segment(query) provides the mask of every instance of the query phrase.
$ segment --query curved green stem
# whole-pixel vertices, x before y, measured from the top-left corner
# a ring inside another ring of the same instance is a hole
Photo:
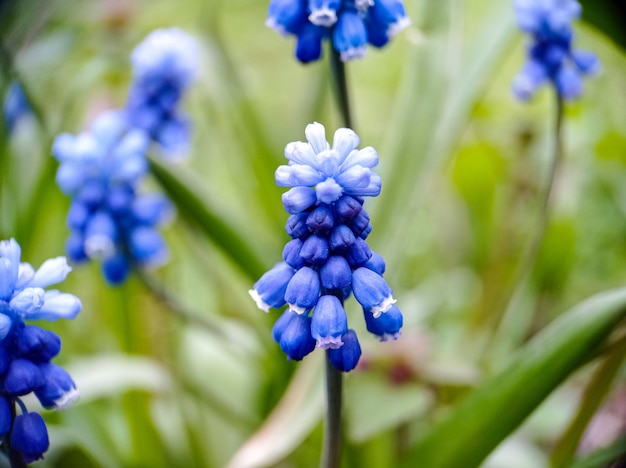
[[[330,361],[329,351],[327,349],[326,356],[325,372],[326,378],[326,397],[327,401],[326,424],[324,434],[324,442],[320,467],[324,468],[337,468],[339,465],[341,452],[342,418],[342,397],[343,373],[335,368]]]
[[[336,97],[339,110],[343,121],[343,125],[348,128],[352,128],[352,120],[349,99],[346,76],[345,63],[341,60],[340,55],[333,47],[331,42],[330,47],[330,64],[333,87]]]
[[[521,259],[510,283],[510,291],[503,299],[504,306],[496,316],[489,342],[483,353],[483,358],[487,357],[502,324],[503,319],[511,305],[519,294],[524,290],[537,260],[548,226],[551,213],[551,206],[554,193],[554,183],[563,158],[563,122],[564,104],[563,99],[555,89],[555,108],[554,141],[552,156],[543,192],[540,197],[539,215],[536,228],[529,242],[521,255]]]

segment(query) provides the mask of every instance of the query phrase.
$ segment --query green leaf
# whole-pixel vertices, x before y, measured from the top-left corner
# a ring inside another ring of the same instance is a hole
[[[551,458],[551,466],[569,466],[574,458],[581,439],[589,423],[604,400],[621,368],[626,356],[626,340],[612,350],[595,372],[584,393],[579,410],[553,451]]]
[[[179,212],[186,220],[195,225],[211,240],[218,246],[252,279],[256,279],[264,273],[271,264],[271,260],[265,260],[258,255],[264,250],[250,243],[255,237],[248,234],[250,230],[235,224],[232,214],[225,207],[221,208],[215,200],[210,198],[206,192],[200,186],[200,182],[184,167],[168,164],[157,158],[149,158],[152,172],[168,195],[176,205]]]
[[[581,303],[560,317],[538,334],[518,353],[504,370],[486,381],[474,391],[415,445],[410,461],[431,468],[478,466],[493,449],[518,427],[549,394],[575,370],[588,362],[588,357],[611,333],[614,328],[626,315],[626,287],[596,295]]]

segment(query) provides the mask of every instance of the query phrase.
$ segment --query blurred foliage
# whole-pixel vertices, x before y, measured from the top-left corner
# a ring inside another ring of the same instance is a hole
[[[549,467],[552,450],[559,446],[561,461],[575,458],[582,429],[624,385],[622,303],[603,304],[604,295],[574,307],[589,296],[623,286],[626,276],[626,60],[619,2],[583,2],[590,24],[577,24],[577,44],[601,57],[603,73],[587,81],[582,99],[565,107],[565,158],[558,171],[545,234],[527,276],[519,267],[541,221],[541,200],[551,156],[554,105],[550,90],[543,90],[530,104],[519,104],[509,94],[509,83],[523,62],[523,40],[514,23],[510,2],[491,0],[409,1],[405,4],[414,24],[383,50],[370,50],[366,58],[346,66],[356,128],[363,146],[375,146],[381,157],[382,195],[369,203],[374,231],[367,241],[388,260],[386,277],[406,317],[403,335],[398,342],[380,343],[367,335],[358,309],[347,310],[365,351],[359,368],[346,376],[344,466],[468,466],[469,461],[489,467]],[[117,289],[104,284],[96,264],[76,267],[63,287],[83,299],[84,312],[72,323],[54,323],[52,328],[62,336],[64,348],[58,359],[76,379],[82,401],[62,413],[43,412],[51,428],[51,449],[38,466],[78,467],[243,466],[309,467],[318,464],[322,435],[322,372],[318,352],[299,363],[287,362],[269,333],[275,317],[260,313],[245,293],[260,273],[280,259],[286,218],[273,175],[287,142],[304,139],[304,125],[318,120],[331,129],[340,126],[325,61],[304,66],[293,60],[293,42],[264,26],[267,2],[246,0],[92,0],[0,1],[2,96],[12,80],[21,80],[34,110],[10,135],[0,129],[0,238],[16,237],[23,248],[23,258],[35,265],[61,253],[67,233],[64,222],[69,203],[54,184],[55,162],[50,153],[52,139],[60,132],[79,133],[102,110],[122,106],[130,78],[129,52],[154,28],[177,26],[197,37],[202,46],[201,75],[184,104],[194,123],[191,157],[177,168],[156,162],[149,190],[165,189],[178,206],[179,216],[165,231],[172,260],[151,276],[200,321],[178,316],[137,277]],[[618,433],[588,445],[577,464],[620,457]]]

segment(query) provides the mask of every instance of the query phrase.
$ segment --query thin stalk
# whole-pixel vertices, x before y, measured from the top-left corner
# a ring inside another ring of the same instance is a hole
[[[504,309],[496,316],[492,334],[484,353],[483,358],[489,355],[490,348],[502,324],[502,320],[511,305],[526,286],[534,267],[546,233],[551,213],[551,206],[554,193],[554,183],[563,158],[563,124],[564,102],[559,93],[555,89],[555,107],[554,142],[551,160],[543,192],[540,198],[539,215],[537,222],[537,227],[526,248],[522,253],[520,261],[510,284],[511,288],[510,294],[504,297]]]
[[[329,41],[331,50],[330,55],[330,65],[333,87],[335,94],[339,111],[343,121],[343,125],[348,128],[352,128],[352,121],[346,76],[345,63],[341,60],[340,55],[333,47],[331,41]]]
[[[330,361],[329,351],[327,349],[326,356],[325,372],[326,378],[326,394],[327,404],[326,423],[324,435],[324,442],[320,467],[322,468],[335,468],[339,467],[341,451],[342,421],[342,397],[343,373],[335,368]]]
[[[205,319],[196,312],[192,311],[181,302],[178,298],[174,296],[152,276],[139,266],[135,265],[134,271],[139,279],[150,293],[167,307],[171,312],[187,322],[199,326],[212,334],[216,336],[224,336],[223,332],[212,322]]]

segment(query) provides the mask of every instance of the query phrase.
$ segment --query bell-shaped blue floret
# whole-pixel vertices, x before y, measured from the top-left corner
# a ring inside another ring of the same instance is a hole
[[[353,273],[352,287],[355,297],[365,310],[371,312],[375,318],[379,317],[381,313],[385,312],[397,301],[393,298],[391,289],[380,275],[364,267],[356,269]]]
[[[285,229],[288,235],[294,239],[301,238],[311,233],[306,223],[309,213],[307,212],[301,212],[293,215],[290,215],[287,221]]]
[[[15,359],[10,364],[4,382],[4,391],[11,396],[20,396],[29,393],[44,384],[44,379],[38,367],[28,359]]]
[[[28,287],[35,287],[44,288],[51,285],[59,283],[65,280],[67,276],[71,271],[71,267],[68,265],[65,257],[57,257],[45,261],[36,272],[33,279],[29,283]]]
[[[105,258],[112,255],[119,237],[118,228],[113,218],[106,211],[100,211],[92,216],[87,224],[84,235],[85,239],[85,243],[84,247],[85,251],[90,258]]]
[[[38,413],[32,412],[16,415],[10,437],[11,446],[20,453],[25,463],[29,463],[43,458],[43,453],[47,451],[49,447],[49,440],[46,426],[42,417]]]
[[[159,224],[165,221],[173,215],[173,208],[172,204],[167,198],[160,194],[145,194],[140,196],[136,196],[132,202],[131,210],[132,215],[136,222],[151,226]]]
[[[334,225],[334,219],[333,214],[329,207],[325,205],[320,205],[313,210],[309,215],[306,222],[307,226],[312,232],[317,233],[323,234],[328,232]]]
[[[83,229],[91,214],[91,212],[85,204],[79,200],[74,199],[71,204],[67,215],[66,222],[67,226],[71,229]]]
[[[555,79],[555,85],[560,95],[566,100],[572,100],[579,97],[582,94],[583,88],[582,80],[578,73],[569,67],[562,67]]]
[[[291,214],[295,214],[303,211],[315,204],[317,197],[315,191],[309,187],[297,186],[299,187],[293,187],[282,195],[282,201],[286,211]]]
[[[12,422],[12,414],[10,405],[8,401],[4,396],[0,395],[0,437],[2,437],[8,433],[11,428]]]
[[[127,258],[122,254],[118,252],[111,256],[104,259],[102,262],[101,268],[105,279],[110,285],[117,285],[123,283],[129,275],[131,267]]]
[[[30,315],[38,312],[44,304],[44,295],[45,293],[43,289],[39,287],[29,287],[22,290],[12,298],[9,304],[10,308],[16,313],[22,316]]]
[[[4,338],[8,335],[11,330],[13,325],[13,321],[9,316],[4,314],[5,313],[0,313],[0,341],[4,340]]]
[[[367,311],[364,311],[364,315],[367,329],[369,332],[379,337],[381,341],[396,340],[400,335],[400,331],[403,325],[403,316],[398,307],[394,304],[386,312],[381,314],[378,318],[374,318],[373,314]]]
[[[342,221],[350,221],[354,219],[359,213],[362,209],[362,203],[353,197],[348,195],[344,195],[336,201],[334,207],[336,212]]]
[[[71,377],[63,368],[51,363],[45,363],[38,366],[44,378],[44,384],[35,390],[35,395],[44,407],[50,409],[62,409],[68,407],[78,400],[79,393]]]
[[[339,348],[329,350],[328,354],[331,364],[337,369],[342,372],[348,372],[354,369],[357,365],[361,355],[361,348],[356,333],[350,328],[341,338],[344,344]]]
[[[295,273],[289,282],[285,293],[284,298],[289,306],[289,309],[299,314],[303,314],[307,310],[313,308],[316,304],[320,294],[320,283],[319,274],[310,267],[303,267]]]
[[[33,325],[26,325],[17,331],[15,341],[15,345],[20,355],[33,362],[40,363],[49,361],[59,353],[61,348],[61,339],[56,333]]]
[[[349,225],[356,236],[360,235],[369,225],[370,221],[370,218],[369,214],[366,210],[362,209]]]
[[[367,35],[364,23],[362,19],[355,10],[347,9],[341,13],[333,29],[332,38],[334,48],[339,52],[342,61],[346,61],[357,58],[361,58],[366,54]]]
[[[290,266],[296,270],[301,268],[305,265],[305,261],[300,255],[300,253],[303,243],[300,239],[293,239],[285,245],[283,250],[282,257],[285,262]]]
[[[347,330],[347,317],[342,304],[335,296],[327,295],[323,295],[319,299],[313,313],[311,327],[311,334],[317,342],[317,347],[325,349],[333,349],[341,347],[343,344],[341,337]]]
[[[40,320],[55,321],[61,319],[74,319],[82,309],[82,302],[75,296],[68,293],[61,293],[55,290],[47,291],[44,296],[44,302],[42,306],[38,311],[24,314],[24,319],[35,320]]]
[[[328,240],[324,237],[316,235],[312,235],[306,239],[303,244],[300,251],[300,256],[307,262],[317,265],[324,263],[328,259],[329,253],[329,247]]]
[[[339,10],[343,1],[339,0],[308,0],[308,10],[310,13],[308,18],[310,22],[316,25],[329,28],[335,24],[337,20]]]
[[[88,260],[87,254],[84,249],[84,236],[80,232],[74,231],[69,235],[65,242],[65,250],[68,256],[71,260],[76,263],[81,262]]]
[[[12,360],[12,355],[7,351],[6,347],[6,342],[0,342],[0,376],[6,373],[10,364]]]
[[[354,243],[350,248],[346,256],[346,258],[351,267],[355,268],[363,265],[371,258],[372,254],[371,250],[368,245],[366,241],[361,238],[357,238]]]
[[[306,6],[303,1],[297,0],[271,0],[268,7],[268,16],[265,25],[284,35],[289,33],[296,34],[307,20]]]
[[[298,60],[303,63],[307,63],[318,60],[322,54],[322,41],[326,34],[325,28],[306,22],[301,28],[298,34],[295,49],[295,55]]]
[[[282,332],[280,336],[279,344],[281,348],[287,355],[290,360],[301,360],[315,349],[316,342],[311,335],[311,318],[304,314],[293,314],[293,316]]]
[[[299,315],[294,312],[286,309],[276,321],[273,326],[272,331],[272,335],[275,342],[280,343],[281,337],[283,333],[289,324],[292,319],[297,315]]]
[[[381,276],[384,274],[386,267],[385,261],[381,255],[374,251],[371,251],[372,254],[369,260],[365,263],[365,267],[373,271]]]
[[[254,285],[252,290],[249,290],[249,293],[260,309],[268,313],[270,308],[279,308],[286,304],[285,299],[285,295],[287,288],[296,271],[285,262],[280,262],[262,276]]]
[[[354,234],[350,228],[344,224],[340,224],[333,229],[329,237],[329,244],[331,249],[336,252],[341,253],[348,250],[354,243],[356,239]]]
[[[140,264],[146,266],[155,266],[164,264],[166,262],[168,255],[167,245],[161,234],[155,228],[141,226],[132,230],[129,236],[128,244],[133,258]]]
[[[345,288],[351,284],[352,276],[352,272],[347,260],[342,256],[334,255],[329,257],[326,263],[320,268],[320,277],[322,286],[327,290],[341,289]]]
[[[400,0],[376,0],[372,6],[368,9],[368,19],[389,37],[392,37],[409,25],[410,21],[406,14],[404,3]]]

